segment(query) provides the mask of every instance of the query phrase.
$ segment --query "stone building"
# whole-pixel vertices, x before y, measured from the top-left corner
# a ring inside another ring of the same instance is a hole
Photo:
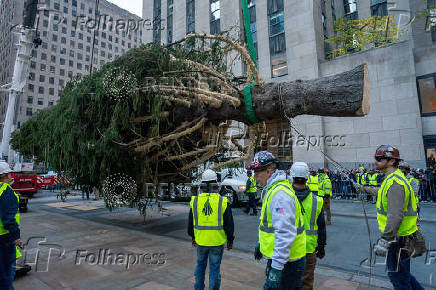
[[[16,107],[15,128],[19,128],[23,123],[43,109],[55,105],[66,83],[76,76],[89,74],[91,67],[91,58],[93,58],[93,71],[122,55],[129,49],[140,46],[143,30],[146,29],[141,18],[105,0],[99,1],[98,11],[96,11],[96,0],[40,0],[38,30],[42,41],[42,45],[33,50],[30,62],[28,81]],[[0,86],[11,82],[16,54],[16,48],[17,38],[12,27],[23,22],[23,1],[9,0],[2,0],[0,4],[0,69]],[[4,120],[6,113],[8,98],[8,93],[0,93],[0,120]],[[96,35],[94,43],[94,31]],[[94,54],[91,53],[94,46]]]

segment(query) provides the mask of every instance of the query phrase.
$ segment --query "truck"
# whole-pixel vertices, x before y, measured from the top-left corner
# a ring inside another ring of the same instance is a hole
[[[220,194],[227,197],[229,201],[229,204],[233,207],[237,207],[244,203],[248,202],[248,196],[245,192],[246,188],[246,183],[248,178],[246,169],[242,167],[238,167],[236,168],[224,168],[218,173],[219,191]],[[261,198],[261,189],[257,186],[256,201],[258,202]]]

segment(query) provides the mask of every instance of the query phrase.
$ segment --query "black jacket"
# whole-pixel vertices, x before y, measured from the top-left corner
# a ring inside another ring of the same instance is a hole
[[[318,246],[325,247],[326,243],[326,225],[324,215],[324,209],[322,208],[317,221],[318,231]],[[300,205],[309,194],[311,192],[307,186],[305,189],[296,189],[294,186],[293,188],[298,199],[300,203]],[[303,206],[302,209],[303,211]]]
[[[224,212],[223,219],[223,227],[227,237],[228,242],[229,242],[233,243],[234,237],[234,222],[232,214],[231,208],[229,205]],[[191,236],[192,240],[195,240],[193,224],[193,216],[192,209],[191,207],[189,214],[188,226],[188,230],[187,231],[189,236]]]

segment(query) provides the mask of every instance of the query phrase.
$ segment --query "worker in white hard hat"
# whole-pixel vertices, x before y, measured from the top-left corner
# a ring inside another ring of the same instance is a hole
[[[13,289],[13,285],[12,285],[15,274],[16,257],[21,255],[17,247],[22,248],[23,244],[20,238],[19,219],[19,196],[14,191],[9,184],[11,178],[10,175],[11,170],[9,164],[2,160],[0,160],[0,289]]]
[[[323,259],[325,255],[326,235],[326,225],[324,217],[323,202],[323,198],[320,197],[307,186],[307,181],[310,175],[308,165],[303,162],[295,162],[290,169],[290,177],[294,191],[302,207],[304,223],[304,227],[306,232],[306,263],[304,272],[302,277],[303,289],[306,290],[312,290],[314,282],[314,274],[317,257]]]
[[[196,281],[194,289],[204,289],[205,285],[204,281],[208,258],[209,258],[209,289],[219,289],[221,281],[220,267],[224,249],[224,244],[227,244],[227,249],[231,250],[233,246],[234,234],[234,223],[231,208],[228,204],[227,198],[217,193],[204,192],[196,196],[192,196],[190,204],[191,209],[189,214],[188,229],[188,233],[192,238],[192,246],[197,248],[197,264],[195,272]],[[212,170],[208,169],[202,175],[202,184],[205,184],[209,191],[212,191],[213,185],[217,183],[217,174]]]

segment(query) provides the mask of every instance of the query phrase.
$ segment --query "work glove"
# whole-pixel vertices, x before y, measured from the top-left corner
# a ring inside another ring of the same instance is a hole
[[[320,258],[318,259],[323,259],[325,256],[325,250],[324,246],[318,246],[316,249],[316,257]]]
[[[255,247],[254,256],[255,260],[261,260],[263,256],[260,250],[260,244],[258,241]]]
[[[380,238],[377,242],[377,243],[374,248],[375,252],[376,255],[379,256],[385,257],[387,255],[389,246],[391,242],[388,241],[382,238]]]
[[[195,240],[192,240],[192,247],[194,247],[195,248],[197,244],[196,244]]]
[[[280,289],[281,284],[282,272],[281,270],[278,270],[274,268],[270,268],[270,269],[267,280],[269,288],[270,289]]]

